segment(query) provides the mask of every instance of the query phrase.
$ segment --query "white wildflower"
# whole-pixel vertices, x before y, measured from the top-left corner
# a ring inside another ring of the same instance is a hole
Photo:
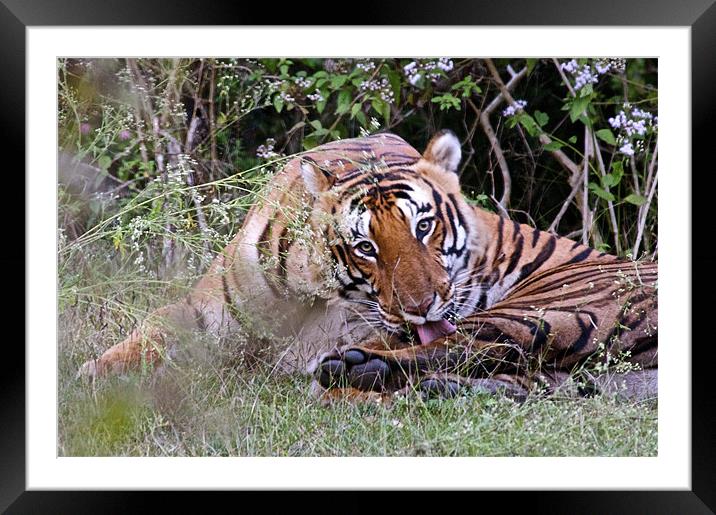
[[[358,62],[355,67],[367,73],[370,72],[376,68],[376,66],[375,62],[368,60],[366,61]]]
[[[308,94],[307,97],[310,100],[314,102],[321,102],[325,100],[320,91],[316,90],[313,94]]]
[[[445,72],[451,71],[452,70],[454,66],[453,61],[447,58],[440,58],[437,63],[437,67],[439,68]]]
[[[516,100],[515,103],[507,107],[502,113],[503,116],[509,117],[514,115],[518,112],[522,111],[527,104],[527,101],[523,100]]]
[[[561,69],[569,73],[573,73],[577,70],[578,66],[578,64],[576,60],[573,59],[569,61],[560,65]]]
[[[619,151],[624,154],[628,156],[632,156],[634,155],[634,151],[632,147],[632,142],[628,142],[621,146],[619,150]]]
[[[305,89],[311,86],[312,82],[311,80],[304,77],[296,77],[294,80],[295,84],[304,89]]]
[[[279,154],[274,151],[275,140],[272,138],[268,138],[264,144],[258,146],[256,153],[257,157],[268,159],[270,158],[277,157]]]
[[[579,72],[576,73],[575,78],[575,82],[574,89],[579,90],[588,84],[598,82],[598,76],[593,73],[591,67],[588,65],[584,65]]]

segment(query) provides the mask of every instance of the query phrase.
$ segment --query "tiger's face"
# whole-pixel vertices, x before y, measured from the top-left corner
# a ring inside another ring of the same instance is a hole
[[[443,131],[434,137],[420,160],[407,168],[372,166],[348,180],[333,180],[331,175],[311,164],[304,166],[304,181],[310,186],[320,186],[331,194],[322,196],[323,209],[334,217],[327,231],[328,244],[338,265],[341,297],[367,307],[366,321],[392,331],[410,328],[423,343],[454,331],[454,327],[448,319],[455,309],[456,285],[467,265],[469,250],[471,209],[461,195],[456,170],[461,157],[459,141],[451,132]]]

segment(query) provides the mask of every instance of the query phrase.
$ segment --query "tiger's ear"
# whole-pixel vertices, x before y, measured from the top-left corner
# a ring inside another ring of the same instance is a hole
[[[452,131],[445,129],[434,135],[423,154],[422,158],[429,162],[446,170],[452,172],[456,172],[461,159],[461,146],[459,140]]]
[[[334,184],[336,179],[335,175],[328,171],[321,168],[310,158],[304,158],[301,163],[301,174],[306,188],[312,195],[317,196],[324,192],[328,191]]]

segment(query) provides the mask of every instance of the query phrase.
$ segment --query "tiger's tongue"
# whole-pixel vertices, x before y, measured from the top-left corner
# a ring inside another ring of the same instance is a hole
[[[456,327],[448,321],[444,319],[433,322],[428,320],[425,324],[413,326],[416,330],[421,344],[429,343],[438,338],[452,334],[456,331]]]

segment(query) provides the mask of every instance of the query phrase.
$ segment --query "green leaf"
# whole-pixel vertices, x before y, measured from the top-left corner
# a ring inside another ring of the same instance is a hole
[[[614,136],[610,129],[607,128],[596,131],[596,136],[610,145],[616,145],[616,141]]]
[[[451,86],[451,91],[462,90],[460,94],[462,98],[466,98],[470,97],[473,93],[480,94],[482,90],[474,81],[471,75],[468,75],[462,80],[458,82]]]
[[[538,61],[538,59],[532,58],[526,60],[527,70],[528,74],[531,74],[534,68]]]
[[[360,103],[356,103],[352,106],[351,111],[351,119],[355,117],[357,113],[357,112],[361,110],[362,104]]]
[[[327,93],[322,92],[322,97],[323,95],[324,100],[318,101],[315,105],[316,109],[319,114],[323,112],[327,103],[326,99],[328,95]]]
[[[347,82],[348,78],[348,76],[342,75],[335,75],[331,77],[331,85],[333,89],[337,89],[341,87]]]
[[[440,104],[440,110],[448,110],[452,108],[459,110],[461,106],[461,102],[458,98],[449,93],[445,93],[445,94],[431,98],[431,102]]]
[[[549,151],[555,151],[561,149],[564,145],[561,143],[557,141],[551,141],[551,142],[543,146],[544,150]]]
[[[384,102],[383,105],[382,113],[384,121],[386,126],[390,126],[390,116],[391,112],[390,105],[388,102]]]
[[[371,105],[374,111],[378,113],[382,113],[383,109],[383,101],[375,98],[371,100]]]
[[[101,169],[106,170],[111,166],[112,160],[109,156],[103,155],[98,160],[98,165]]]
[[[615,199],[614,195],[606,191],[599,186],[595,183],[589,183],[588,187],[594,194],[603,199],[609,201],[614,201]]]
[[[351,92],[348,90],[341,90],[338,96],[337,103],[336,114],[342,114],[348,111],[350,107],[352,99],[351,98]]]
[[[624,173],[623,165],[621,161],[616,161],[612,163],[611,174],[614,178],[614,185],[619,184]]]
[[[572,122],[576,121],[585,110],[589,103],[591,97],[580,97],[574,99],[571,104],[569,114],[570,118]]]
[[[615,186],[615,179],[614,175],[610,174],[605,174],[601,179],[602,187],[607,188]]]
[[[630,194],[624,199],[625,201],[634,205],[639,206],[643,205],[646,201],[647,199],[644,197],[640,195],[634,194]]]
[[[280,113],[282,110],[284,106],[284,102],[280,95],[276,95],[273,99],[273,104],[277,112]]]
[[[547,114],[540,111],[535,111],[534,113],[534,117],[540,127],[544,127],[548,122],[549,121],[549,117]]]
[[[523,126],[530,136],[535,137],[539,135],[540,131],[534,119],[529,115],[525,113],[521,113],[519,116],[519,123]]]
[[[576,144],[577,140],[577,136],[573,136],[568,139],[568,142],[572,144]]]
[[[318,145],[317,139],[313,138],[306,137],[305,139],[304,137],[303,144],[304,150],[309,150],[317,146],[317,143]]]
[[[356,114],[356,119],[357,119],[363,128],[367,127],[368,125],[367,119],[365,113],[361,110],[359,110]]]

